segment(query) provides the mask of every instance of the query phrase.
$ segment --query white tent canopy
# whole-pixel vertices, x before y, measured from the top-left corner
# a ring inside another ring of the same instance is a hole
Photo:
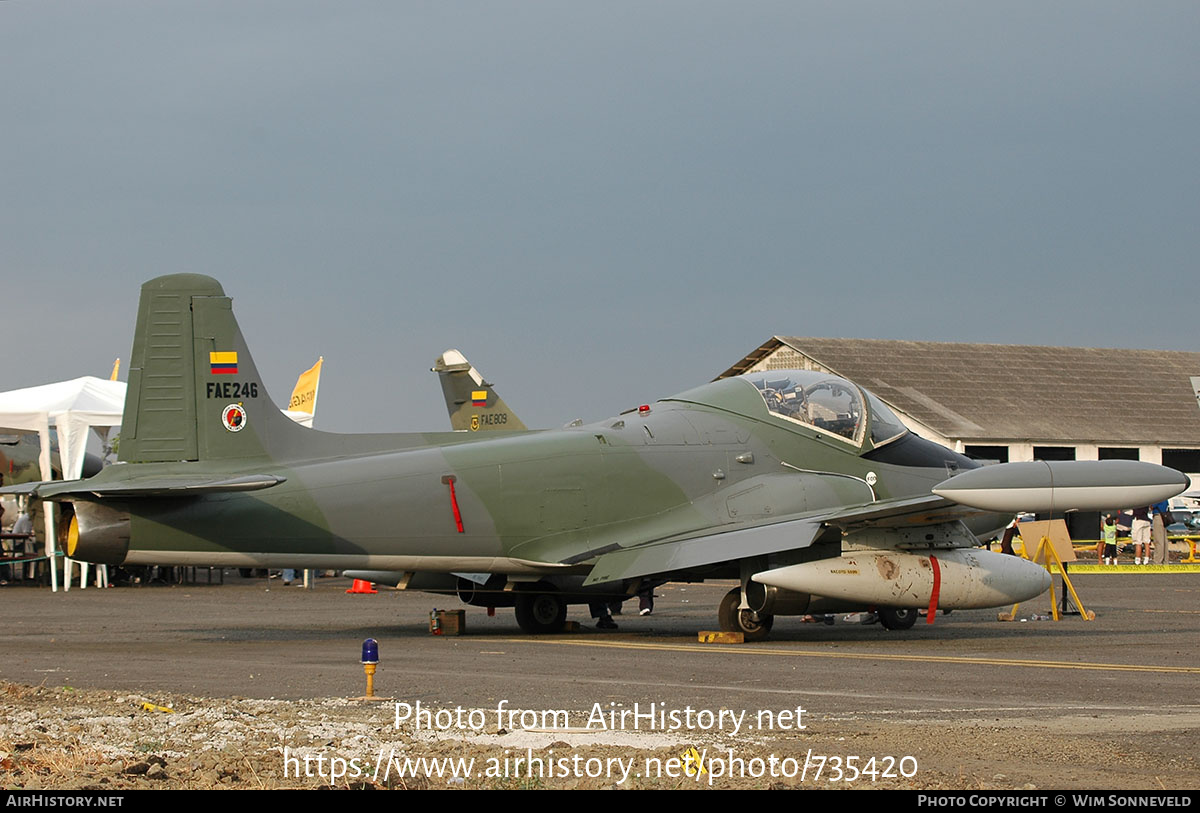
[[[53,426],[57,431],[63,479],[77,479],[81,476],[85,453],[87,430],[92,427],[120,426],[126,390],[126,383],[90,377],[83,377],[52,384],[0,393],[0,428],[39,434],[41,447],[39,459],[41,477],[45,480],[52,480],[49,430]],[[53,512],[46,511],[47,554],[53,554],[54,542]],[[52,579],[57,590],[55,569],[51,567]]]

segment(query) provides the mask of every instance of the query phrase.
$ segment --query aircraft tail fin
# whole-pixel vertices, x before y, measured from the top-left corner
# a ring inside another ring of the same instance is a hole
[[[161,462],[288,457],[284,451],[301,447],[306,431],[288,418],[269,398],[232,311],[231,301],[217,281],[202,275],[184,274],[155,278],[142,286],[130,366],[118,459],[124,462]]]
[[[285,413],[292,420],[304,426],[311,428],[314,420],[317,397],[319,390],[319,383],[323,362],[323,355],[311,368],[301,373],[294,388]]]
[[[438,357],[431,371],[438,373],[452,427],[456,431],[487,431],[491,430],[512,431],[527,430],[526,426],[497,394],[492,384],[486,382],[460,351],[451,348]]]

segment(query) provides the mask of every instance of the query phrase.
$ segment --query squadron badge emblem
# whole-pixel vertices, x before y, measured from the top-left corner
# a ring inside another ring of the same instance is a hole
[[[231,432],[238,432],[246,425],[247,417],[244,408],[239,404],[230,404],[222,411],[222,422],[226,429]]]

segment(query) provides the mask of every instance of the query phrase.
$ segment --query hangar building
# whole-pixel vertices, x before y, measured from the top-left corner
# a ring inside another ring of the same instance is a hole
[[[1200,487],[1200,353],[1190,352],[774,336],[717,377],[722,378],[747,372],[777,369],[811,369],[834,373],[867,387],[889,404],[909,428],[921,435],[977,458],[1001,461],[1115,459],[1136,459],[1168,466],[1192,475],[1193,488]]]

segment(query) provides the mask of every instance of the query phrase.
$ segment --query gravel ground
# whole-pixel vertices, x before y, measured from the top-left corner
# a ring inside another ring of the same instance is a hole
[[[728,738],[646,733],[501,730],[490,719],[477,733],[416,731],[412,725],[395,726],[395,704],[336,699],[290,701],[160,696],[0,683],[0,783],[9,788],[56,789],[387,787],[398,788],[674,788],[712,785],[721,788],[786,788],[797,787],[998,790],[1069,788],[1171,790],[1200,788],[1193,756],[1198,721],[1195,713],[1113,719],[1102,715],[1051,719],[838,722],[834,733],[818,721],[800,731]],[[676,760],[693,748],[702,756],[742,759],[747,775],[771,767],[753,760],[776,756],[777,775],[724,777],[716,770],[691,779]],[[473,775],[462,779],[423,770],[415,777],[375,768],[381,752],[401,762],[406,758],[475,760]],[[836,782],[832,760],[814,777],[816,762],[810,755],[859,756],[856,767],[868,771],[853,782]],[[555,776],[532,776],[516,758],[541,758]],[[809,761],[806,777],[781,775],[799,771]],[[891,763],[886,758],[908,756],[917,760]],[[329,776],[335,764],[344,776]],[[878,776],[870,777],[870,755]],[[292,759],[285,777],[285,755]]]

